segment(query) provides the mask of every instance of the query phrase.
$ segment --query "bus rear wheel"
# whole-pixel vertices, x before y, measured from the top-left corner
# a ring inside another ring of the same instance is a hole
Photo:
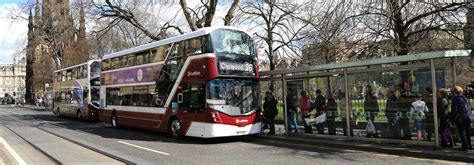
[[[176,137],[180,137],[181,135],[180,130],[181,132],[181,126],[180,122],[177,118],[173,117],[174,118],[171,118],[169,123],[168,126],[168,131],[171,136]]]
[[[117,116],[115,112],[113,112],[111,118],[111,124],[113,128],[118,128],[118,121]]]

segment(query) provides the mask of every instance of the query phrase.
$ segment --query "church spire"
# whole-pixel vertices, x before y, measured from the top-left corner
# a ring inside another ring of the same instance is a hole
[[[35,5],[35,16],[37,19],[40,15],[40,14],[39,11],[40,13],[39,8],[39,0],[36,0]],[[31,14],[31,11],[30,12]]]
[[[28,40],[30,40],[30,38],[31,38],[33,34],[32,34],[34,31],[34,26],[33,21],[32,10],[31,7],[29,11],[28,24]]]
[[[84,6],[82,0],[80,2],[79,22],[79,30],[78,39],[84,41],[86,40],[86,34],[85,21]]]

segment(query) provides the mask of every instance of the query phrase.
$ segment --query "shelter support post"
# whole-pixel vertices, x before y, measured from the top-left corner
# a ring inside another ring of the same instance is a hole
[[[347,69],[348,68],[344,68],[344,85],[345,99],[342,101],[345,101],[345,107],[344,107],[346,111],[345,116],[346,114],[346,130],[347,140],[350,141],[351,141],[350,120],[351,120],[350,115],[349,102],[348,84]]]
[[[287,84],[285,76],[285,74],[282,74],[282,88],[283,86],[282,93],[283,107],[284,111],[283,113],[284,119],[284,123],[285,135],[289,136],[288,116],[287,110],[288,111],[286,104],[287,106],[286,94],[287,96]]]
[[[433,98],[432,104],[433,110],[432,108],[433,113],[434,129],[435,144],[435,148],[438,148],[439,146],[439,132],[437,108],[437,91],[436,78],[436,74],[434,58],[430,60],[431,75],[432,95],[432,100]]]

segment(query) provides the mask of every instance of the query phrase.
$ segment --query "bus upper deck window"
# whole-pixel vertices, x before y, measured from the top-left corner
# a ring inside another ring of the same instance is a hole
[[[137,55],[136,58],[136,65],[140,65],[143,64],[143,55]]]
[[[127,64],[129,66],[134,66],[135,64],[135,56],[131,55],[127,56],[127,61],[128,59]]]
[[[121,66],[123,67],[127,67],[128,66],[127,63],[127,59],[125,56],[120,58],[121,60]]]
[[[114,58],[113,69],[117,69],[121,67],[121,62],[119,58]]]

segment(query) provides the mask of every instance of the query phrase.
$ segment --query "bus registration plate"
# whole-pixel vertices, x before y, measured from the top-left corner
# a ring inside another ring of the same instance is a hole
[[[238,135],[241,135],[246,134],[247,131],[236,131],[237,136]]]

